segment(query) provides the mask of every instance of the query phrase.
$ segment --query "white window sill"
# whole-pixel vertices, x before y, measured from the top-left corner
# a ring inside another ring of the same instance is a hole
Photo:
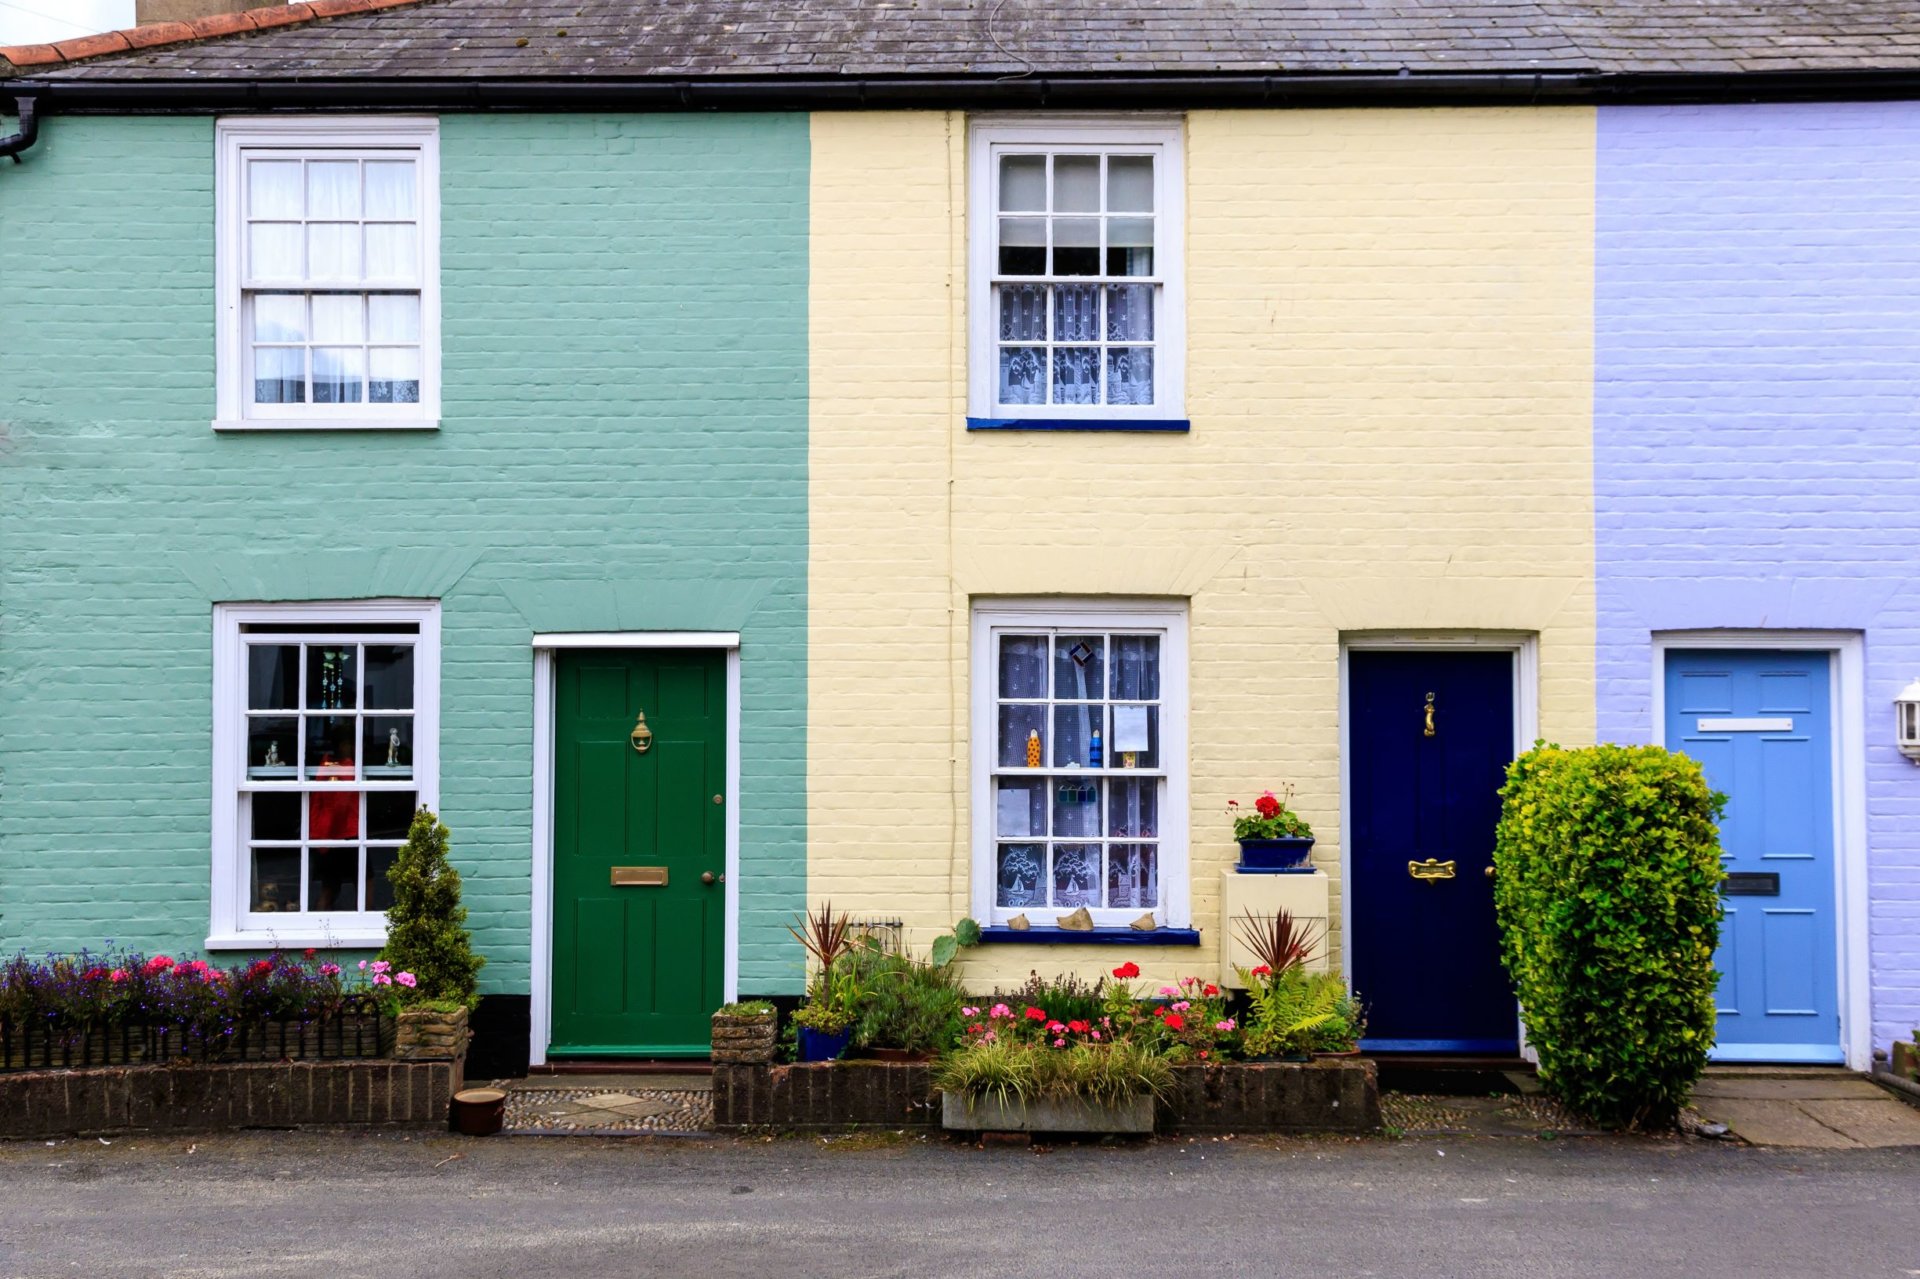
[[[324,950],[378,949],[386,944],[385,930],[326,931],[298,929],[288,931],[215,933],[206,937],[203,947],[209,951],[234,950],[254,951],[319,949]]]
[[[436,431],[441,425],[437,418],[316,418],[278,419],[216,419],[210,426],[216,432],[302,431]]]

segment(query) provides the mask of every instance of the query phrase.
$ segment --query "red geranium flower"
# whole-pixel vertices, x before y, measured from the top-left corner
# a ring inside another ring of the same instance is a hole
[[[1027,1006],[1024,1011],[1024,1016],[1027,1020],[1040,1021],[1045,1022],[1048,1018],[1046,1012],[1038,1007],[1031,1006]]]
[[[1067,1023],[1067,1029],[1072,1032],[1078,1034],[1083,1034],[1090,1030],[1090,1023],[1084,1020],[1074,1020]]]
[[[1271,792],[1264,794],[1255,801],[1256,810],[1263,818],[1272,818],[1280,811],[1281,805]]]
[[[1132,961],[1128,961],[1119,967],[1113,970],[1113,976],[1122,979],[1128,979],[1137,978],[1141,971],[1138,965]]]
[[[1213,997],[1219,994],[1218,987],[1210,983],[1203,986],[1203,994],[1207,997]]]
[[[316,949],[309,947],[304,950],[303,954],[306,959],[311,960],[315,958],[317,953]]]
[[[1184,1029],[1184,1018],[1178,1013],[1167,1013],[1164,1017],[1164,1023],[1170,1030],[1177,1031]]]
[[[1251,969],[1251,975],[1258,977],[1271,975],[1272,969],[1266,965],[1262,965]]]

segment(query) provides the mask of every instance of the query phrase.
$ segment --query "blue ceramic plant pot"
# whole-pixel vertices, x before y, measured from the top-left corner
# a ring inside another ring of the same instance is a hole
[[[1310,837],[1281,837],[1270,839],[1243,839],[1238,841],[1241,852],[1237,869],[1242,873],[1300,873],[1310,871],[1310,853],[1315,841]]]
[[[851,1028],[842,1032],[830,1033],[806,1027],[797,1027],[797,1045],[800,1060],[804,1062],[820,1062],[836,1060],[843,1054],[851,1038]]]

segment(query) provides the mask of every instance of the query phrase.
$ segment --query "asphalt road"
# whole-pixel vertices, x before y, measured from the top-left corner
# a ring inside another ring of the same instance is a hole
[[[1920,1276],[1920,1149],[1802,1152],[1635,1140],[1168,1141],[1126,1148],[1068,1147],[1047,1151],[981,1150],[916,1139],[895,1144],[420,1137],[292,1134],[0,1144],[0,1275],[268,1279],[298,1276],[760,1276],[979,1275],[1652,1276]]]

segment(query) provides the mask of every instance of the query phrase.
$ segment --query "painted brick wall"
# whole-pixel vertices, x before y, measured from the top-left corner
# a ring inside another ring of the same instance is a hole
[[[903,913],[918,945],[971,909],[968,813],[969,605],[975,596],[1065,594],[1189,597],[1191,604],[1192,905],[1202,949],[1130,952],[1154,977],[1214,970],[1218,874],[1235,856],[1224,804],[1289,780],[1321,840],[1315,859],[1339,873],[1339,651],[1341,634],[1365,630],[1506,629],[1540,634],[1542,732],[1568,744],[1592,740],[1591,243],[1593,113],[1583,110],[1193,113],[1187,124],[1188,436],[969,433],[965,432],[966,122],[929,112],[814,117],[813,236],[810,895],[858,913]],[[979,987],[1046,969],[1097,972],[1120,960],[1095,948],[994,946],[968,957],[968,980]]]
[[[126,944],[193,954],[208,928],[210,604],[216,600],[408,595],[444,598],[441,790],[490,991],[529,989],[531,635],[536,631],[675,628],[742,631],[742,985],[757,990],[798,989],[797,951],[783,929],[804,895],[807,135],[804,116],[449,117],[442,130],[445,419],[439,433],[214,435],[213,122],[203,119],[56,118],[26,162],[0,178],[0,709],[0,951]]]
[[[1882,1046],[1920,1023],[1920,776],[1894,749],[1891,698],[1920,671],[1920,445],[1912,421],[1920,380],[1914,335],[1920,331],[1920,106],[1908,103],[1609,109],[1599,114],[1595,456],[1599,609],[1599,731],[1605,739],[1645,742],[1651,734],[1652,631],[1717,627],[1864,631],[1867,655],[1865,698],[1873,1039]]]

